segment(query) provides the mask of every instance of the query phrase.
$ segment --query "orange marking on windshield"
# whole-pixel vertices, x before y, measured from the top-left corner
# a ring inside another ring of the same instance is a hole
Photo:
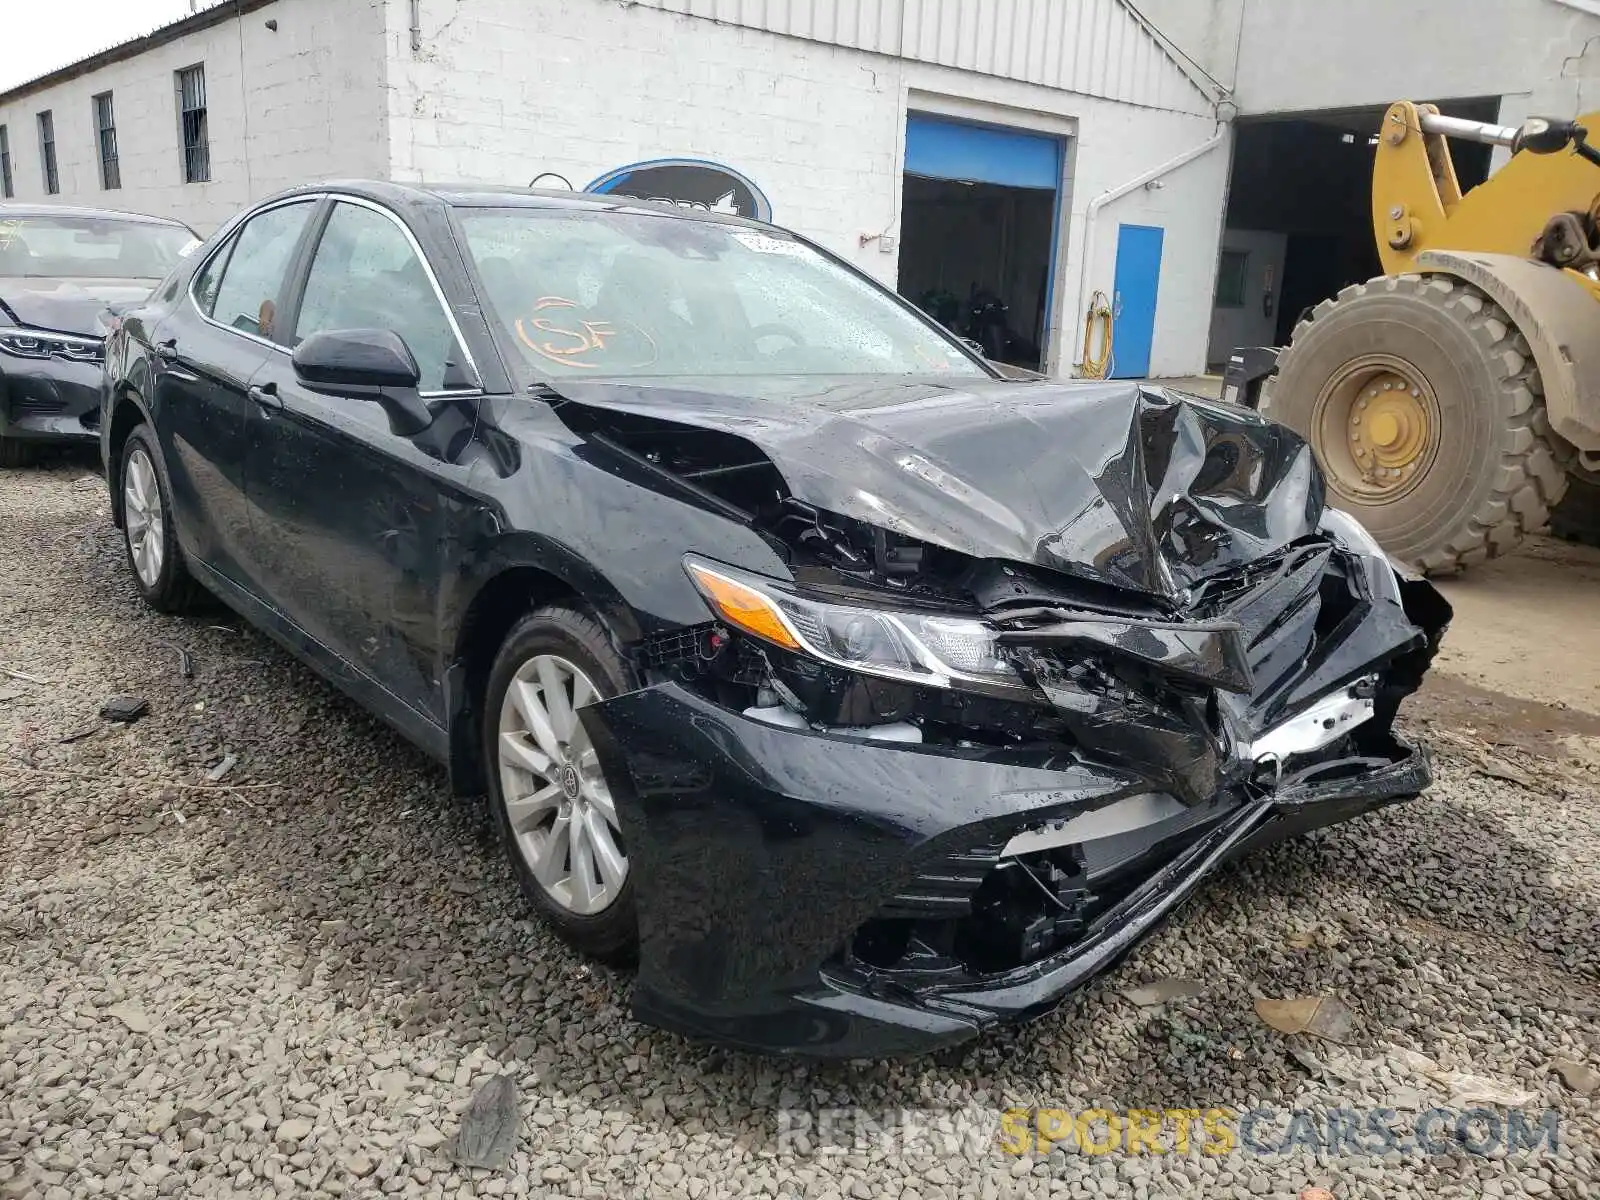
[[[531,317],[514,319],[513,328],[522,343],[537,354],[554,361],[582,369],[595,369],[599,364],[586,359],[608,349],[608,342],[625,334],[611,320],[599,318],[576,318],[576,325],[561,323],[550,317]],[[576,302],[561,296],[543,296],[534,301],[534,311],[578,308]],[[628,321],[629,326],[641,336],[651,352],[645,362],[653,362],[658,353],[654,340],[646,331]]]

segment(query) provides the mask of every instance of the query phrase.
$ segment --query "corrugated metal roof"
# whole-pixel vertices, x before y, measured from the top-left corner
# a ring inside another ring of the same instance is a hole
[[[1155,107],[1209,114],[1212,98],[1190,65],[1183,63],[1124,0],[635,0],[658,9],[791,36],[1035,83],[1062,90]]]
[[[1071,92],[1180,111],[1210,114],[1212,98],[1193,67],[1179,59],[1126,0],[633,0],[658,9],[805,39],[1021,80]],[[199,10],[144,34],[0,92],[0,104],[129,57],[233,16],[261,8],[275,0],[202,0]]]

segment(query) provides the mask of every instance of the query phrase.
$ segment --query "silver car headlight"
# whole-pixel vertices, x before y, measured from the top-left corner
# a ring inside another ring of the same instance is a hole
[[[100,362],[103,356],[103,339],[64,334],[25,327],[0,327],[0,352],[19,358],[44,359],[55,357],[77,362]]]
[[[1033,691],[1003,656],[993,628],[981,620],[955,614],[839,603],[804,594],[783,583],[688,555],[684,568],[713,612],[732,627],[774,645],[844,669],[934,687]]]

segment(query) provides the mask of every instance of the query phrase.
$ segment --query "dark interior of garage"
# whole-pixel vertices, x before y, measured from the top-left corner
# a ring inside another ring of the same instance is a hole
[[[1252,305],[1253,332],[1283,346],[1302,312],[1346,287],[1382,273],[1373,234],[1370,204],[1374,141],[1386,107],[1240,119],[1237,123],[1218,298],[1209,357],[1216,365],[1227,357],[1230,325],[1220,320],[1229,303]],[[1489,146],[1452,140],[1451,151],[1463,190],[1486,179],[1493,148]],[[1497,121],[1498,101],[1491,98],[1437,102],[1443,113],[1480,121]],[[1246,263],[1244,245],[1272,247],[1266,252],[1282,258],[1275,271]],[[1238,231],[1285,235],[1279,240],[1245,241]],[[1251,289],[1240,287],[1239,273],[1252,270]],[[1230,264],[1230,246],[1237,257]]]
[[[907,171],[904,178],[899,291],[957,333],[982,345],[989,358],[1035,369],[1039,368],[1046,317],[1052,227],[1056,196],[1054,190],[924,177]]]

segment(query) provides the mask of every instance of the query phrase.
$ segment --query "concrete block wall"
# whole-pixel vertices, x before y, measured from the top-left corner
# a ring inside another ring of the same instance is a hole
[[[1065,370],[1081,340],[1081,312],[1076,311],[1085,261],[1090,286],[1111,290],[1118,222],[1161,224],[1166,235],[1152,362],[1154,374],[1184,374],[1203,369],[1227,168],[1225,145],[1175,173],[1162,190],[1126,197],[1103,210],[1094,247],[1082,247],[1081,220],[1088,201],[1214,135],[1211,118],[1078,95],[1015,81],[722,24],[611,0],[421,0],[421,49],[412,52],[407,0],[390,0],[388,33],[391,166],[395,179],[526,184],[542,171],[560,172],[578,189],[616,166],[659,157],[705,158],[729,165],[753,179],[770,197],[776,222],[796,228],[892,286],[898,255],[861,242],[862,234],[899,233],[905,114],[907,107],[1074,135],[1064,259],[1055,277],[1055,367]]]
[[[384,175],[388,167],[384,73],[384,0],[279,0],[77,77],[0,103],[0,124],[7,126],[16,200],[46,200],[175,216],[205,234],[242,206],[289,185],[323,177]],[[211,182],[184,184],[174,71],[201,63],[205,66]],[[112,91],[122,187],[102,190],[91,96]],[[45,196],[36,114],[47,109],[53,113],[60,194]]]

